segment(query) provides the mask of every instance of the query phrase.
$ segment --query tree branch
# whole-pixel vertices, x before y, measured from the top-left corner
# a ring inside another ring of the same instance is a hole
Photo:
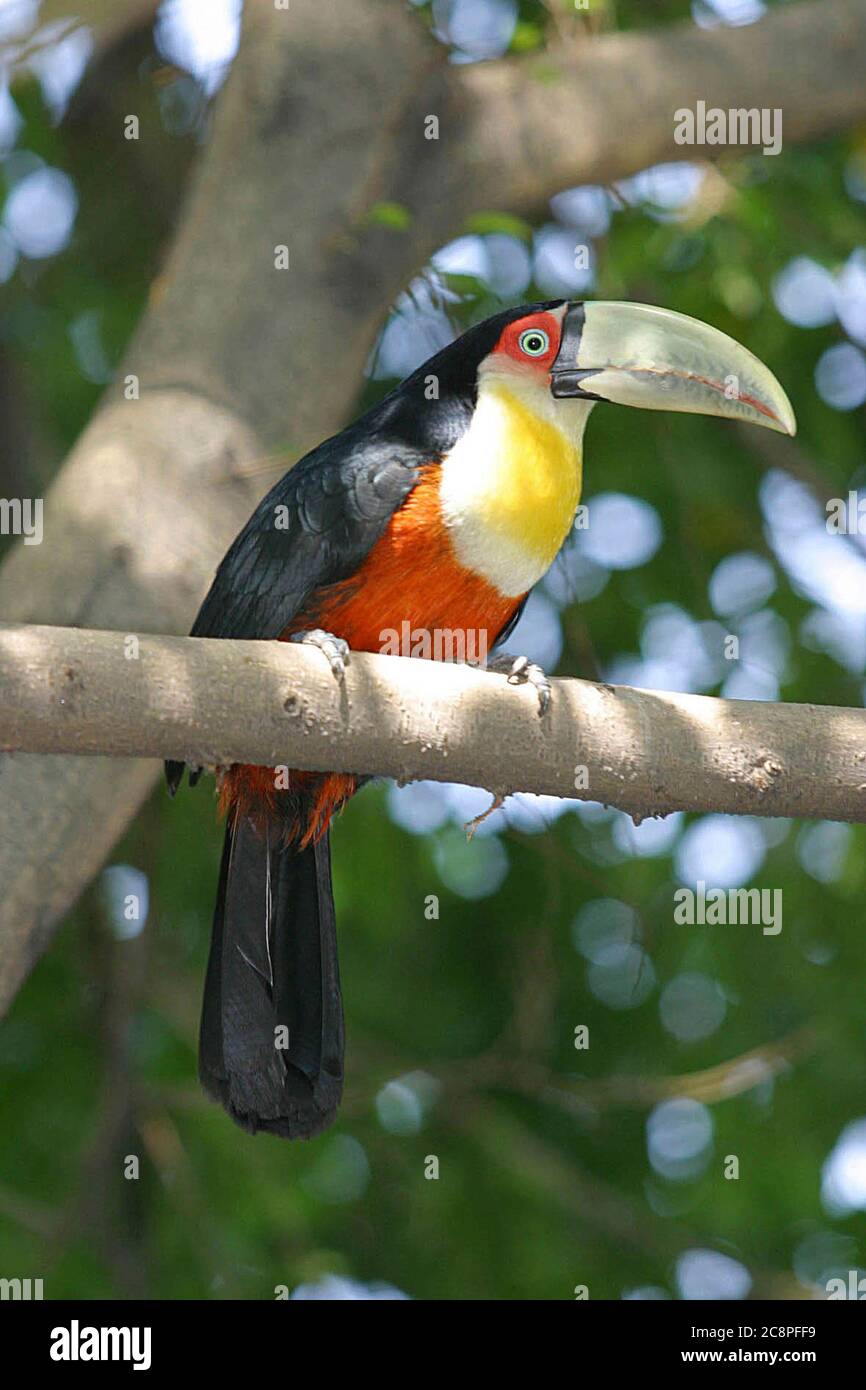
[[[703,100],[708,107],[782,109],[785,143],[796,143],[851,126],[866,116],[866,8],[861,0],[806,0],[774,9],[755,25],[702,30],[691,24],[608,34],[568,47],[562,44],[543,56],[455,69],[453,80],[463,92],[472,126],[459,173],[464,180],[471,167],[473,197],[496,206],[523,207],[541,205],[556,191],[580,182],[610,182],[661,161],[725,153],[711,147],[700,151],[674,144],[674,111]]]
[[[178,758],[209,767],[237,762],[382,775],[404,781],[422,778],[470,783],[504,795],[518,790],[572,797],[603,801],[641,818],[679,810],[866,821],[866,710],[730,700],[641,690],[573,680],[555,680],[551,712],[540,719],[534,689],[516,690],[501,678],[470,666],[354,653],[343,686],[336,682],[320,652],[288,644],[150,636],[0,624],[0,746],[32,753]]]

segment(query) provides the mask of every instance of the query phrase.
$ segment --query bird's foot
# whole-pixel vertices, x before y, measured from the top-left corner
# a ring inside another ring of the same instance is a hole
[[[550,683],[543,669],[524,656],[513,657],[507,653],[488,661],[487,669],[496,673],[506,673],[509,684],[515,685],[529,683],[536,689],[539,706],[539,715],[543,716],[549,708],[551,700],[551,688]]]
[[[293,634],[290,640],[299,644],[314,646],[323,652],[327,659],[333,676],[340,682],[344,681],[346,667],[350,662],[350,649],[346,640],[320,629],[314,629]]]

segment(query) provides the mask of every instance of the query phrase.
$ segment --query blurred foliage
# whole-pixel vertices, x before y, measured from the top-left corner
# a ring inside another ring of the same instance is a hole
[[[307,1146],[247,1137],[201,1095],[196,1079],[197,1018],[221,839],[208,786],[170,802],[160,787],[113,856],[148,875],[150,913],[139,937],[120,940],[98,883],[84,896],[0,1029],[0,1274],[43,1277],[48,1297],[263,1298],[332,1273],[430,1298],[569,1298],[584,1283],[594,1299],[648,1286],[676,1295],[675,1263],[687,1249],[716,1249],[743,1263],[761,1297],[807,1297],[805,1278],[866,1263],[862,1214],[834,1214],[821,1203],[822,1169],[845,1127],[866,1113],[866,921],[866,837],[855,828],[838,864],[814,864],[798,825],[774,822],[755,885],[784,891],[784,931],[674,925],[675,843],[655,855],[629,850],[622,816],[563,814],[540,834],[513,828],[466,846],[453,822],[415,836],[390,819],[387,788],[372,787],[351,804],[332,835],[347,1021],[349,1089],[338,1126]],[[771,301],[772,281],[793,257],[806,256],[834,271],[864,242],[864,207],[846,191],[845,171],[860,145],[856,133],[768,159],[725,153],[710,184],[712,197],[672,217],[644,202],[615,212],[609,232],[594,239],[597,297],[647,300],[708,320],[746,344],[782,378],[800,418],[798,443],[772,455],[832,497],[865,482],[862,411],[833,411],[817,394],[813,372],[823,350],[845,339],[837,322],[809,330],[787,323]],[[763,437],[711,420],[598,407],[588,431],[585,490],[646,498],[663,522],[664,542],[649,564],[612,573],[596,597],[563,608],[561,673],[594,675],[639,648],[648,612],[673,603],[699,621],[713,619],[707,584],[720,560],[744,549],[768,557],[778,580],[770,605],[791,641],[781,698],[860,706],[864,676],[801,638],[813,605],[769,547],[759,497],[768,464]],[[21,263],[0,298],[0,360],[24,382],[18,427],[36,432],[55,462],[85,422],[102,386],[83,375],[69,332],[80,314],[96,314],[112,371],[148,297],[201,126],[172,123],[165,93],[189,78],[162,70],[144,35],[116,79],[157,104],[164,159],[141,165],[106,151],[101,119],[51,123],[34,84],[14,92],[26,123],[16,144],[73,175],[81,203],[72,243],[56,258]],[[628,905],[650,973],[617,1008],[603,1002],[573,930],[583,907],[602,898]],[[647,1119],[661,1099],[692,1093],[710,1108],[712,1138],[687,1176],[664,1176],[648,1161]],[[681,1041],[661,1022],[660,993],[684,973],[714,980],[727,1005],[719,1025],[695,1041]],[[502,305],[478,278],[438,279],[456,325],[480,319]],[[460,895],[456,861],[480,864],[499,842],[508,864],[499,888],[474,899]],[[608,2],[605,20],[624,26],[688,17],[688,5]],[[517,48],[544,37],[558,7],[521,0]],[[472,223],[475,234],[532,235],[510,208],[495,209]],[[768,1047],[768,1065],[743,1077],[737,1058]],[[401,235],[404,210],[390,203],[376,213]],[[112,101],[103,63],[102,86],[81,101]],[[139,1180],[124,1178],[126,1156],[140,1156]],[[724,1178],[725,1156],[739,1157],[739,1180]],[[589,1026],[589,1050],[574,1050],[577,1026]],[[439,895],[439,920],[425,917],[427,895]],[[430,1155],[439,1159],[439,1180],[424,1178]],[[376,380],[362,394],[367,401],[391,384]],[[533,284],[520,299],[548,297]]]

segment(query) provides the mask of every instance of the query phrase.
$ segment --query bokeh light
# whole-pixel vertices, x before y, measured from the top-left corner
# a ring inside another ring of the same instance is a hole
[[[680,1042],[691,1043],[707,1038],[721,1026],[727,1011],[727,1002],[724,992],[718,982],[700,972],[686,971],[674,977],[662,990],[659,1001],[660,1018],[665,1029]]]
[[[752,1282],[749,1272],[740,1262],[721,1252],[710,1249],[691,1249],[677,1259],[676,1278],[681,1298],[689,1300],[739,1300],[747,1298]]]
[[[765,855],[765,842],[759,826],[750,818],[711,814],[700,818],[687,828],[676,849],[674,860],[677,877],[693,888],[700,882],[723,888],[739,887],[749,882],[761,868]]]
[[[652,1110],[647,1121],[647,1153],[653,1169],[662,1176],[671,1181],[683,1181],[695,1178],[703,1172],[712,1154],[714,1123],[710,1110],[700,1102],[687,1098],[675,1098],[661,1103]]]

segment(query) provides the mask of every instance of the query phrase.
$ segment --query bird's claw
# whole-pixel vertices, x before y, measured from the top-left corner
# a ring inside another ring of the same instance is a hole
[[[345,640],[321,629],[314,629],[293,634],[290,640],[300,644],[313,646],[321,650],[326,657],[333,675],[341,683],[345,676],[345,668],[350,662],[350,648]]]
[[[506,654],[489,663],[487,669],[507,674],[508,684],[516,685],[529,683],[536,689],[539,706],[539,715],[543,716],[548,711],[551,701],[551,688],[549,680],[541,667],[524,656],[512,657]]]

